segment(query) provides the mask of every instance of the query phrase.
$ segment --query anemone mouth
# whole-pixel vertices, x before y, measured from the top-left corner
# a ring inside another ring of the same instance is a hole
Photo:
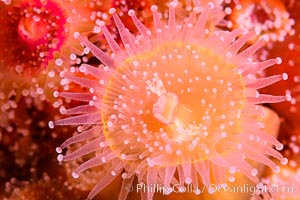
[[[213,148],[225,137],[238,134],[240,129],[240,120],[239,116],[243,109],[246,100],[245,87],[242,76],[237,71],[237,67],[226,61],[219,55],[207,49],[195,44],[191,44],[181,41],[175,41],[156,46],[150,51],[129,57],[115,70],[108,83],[103,100],[106,109],[102,109],[102,122],[105,126],[104,133],[110,144],[110,148],[122,158],[131,157],[133,161],[143,160],[158,152],[168,158],[157,167],[165,167],[167,163],[180,164],[187,162],[182,159],[186,154],[197,152],[192,162],[208,159],[208,148],[219,151],[223,148]],[[222,154],[227,152],[222,150]],[[230,107],[235,109],[227,109]]]
[[[18,31],[19,35],[22,39],[24,41],[30,44],[43,39],[48,32],[46,26],[48,25],[42,21],[39,17],[35,17],[35,19],[33,18],[24,18],[20,19],[18,27]]]

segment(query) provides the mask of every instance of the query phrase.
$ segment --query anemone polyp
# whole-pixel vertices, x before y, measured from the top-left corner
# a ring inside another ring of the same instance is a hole
[[[2,48],[0,52],[1,58],[1,63],[8,69],[12,68],[14,71],[16,64],[25,69],[24,72],[30,74],[38,71],[47,65],[48,61],[52,59],[54,52],[59,50],[66,40],[67,34],[65,30],[67,27],[67,19],[65,11],[57,1],[43,1],[35,0],[31,1],[14,2],[10,5],[1,5],[1,12],[0,23],[3,28],[1,29],[0,34],[1,37],[0,44]]]
[[[59,79],[54,75],[73,65],[77,65],[86,59],[76,58],[76,53],[81,51],[80,42],[74,38],[75,33],[90,34],[94,31],[95,23],[99,18],[105,20],[108,15],[101,11],[105,10],[105,6],[109,1],[104,2],[93,0],[84,1],[76,0],[17,0],[13,1],[0,1],[0,67],[4,71],[9,71],[10,74],[0,78],[3,83],[0,87],[4,92],[6,102],[11,91],[15,91],[16,101],[28,90],[32,91],[42,99],[53,100],[52,91]]]
[[[256,38],[257,39],[263,38],[269,41],[283,41],[286,36],[294,33],[294,29],[292,28],[295,22],[294,19],[291,19],[286,9],[284,4],[279,0],[273,0],[271,1],[267,0],[263,1],[255,0],[254,1],[248,0],[242,0],[235,4],[234,4],[230,18],[233,23],[233,27],[235,28],[239,27],[244,29],[257,31],[258,35]]]
[[[244,45],[254,34],[238,29],[231,32],[215,29],[210,31],[204,27],[214,5],[210,3],[198,14],[199,9],[194,9],[197,19],[193,17],[180,25],[175,18],[175,4],[170,4],[168,22],[164,25],[156,6],[152,6],[154,28],[152,32],[140,22],[132,9],[128,13],[140,34],[135,36],[128,31],[112,7],[109,12],[114,19],[123,43],[124,49],[119,46],[102,23],[101,30],[113,53],[109,55],[98,48],[83,37],[78,38],[102,63],[98,68],[85,64],[81,65],[79,72],[96,77],[92,79],[74,76],[70,73],[65,73],[63,82],[74,82],[89,89],[89,93],[63,92],[54,91],[54,95],[87,103],[74,108],[64,109],[62,113],[75,116],[49,122],[50,129],[57,125],[80,125],[81,133],[70,138],[57,148],[59,162],[73,160],[96,151],[95,157],[81,164],[72,174],[76,178],[83,171],[108,162],[113,163],[106,174],[89,194],[88,199],[92,198],[105,187],[118,175],[122,174],[123,184],[132,184],[135,178],[146,185],[159,184],[169,187],[177,183],[181,185],[190,184],[197,186],[202,183],[207,186],[212,183],[223,184],[232,179],[236,171],[240,171],[255,183],[259,183],[256,169],[249,164],[247,159],[253,160],[268,166],[277,172],[281,169],[268,156],[274,157],[285,164],[287,160],[277,151],[282,149],[283,145],[262,130],[266,125],[257,118],[265,116],[264,108],[257,104],[278,102],[289,100],[291,96],[275,96],[259,93],[258,89],[288,78],[286,73],[263,78],[256,78],[256,74],[268,67],[281,62],[281,58],[271,59],[261,62],[254,62],[252,57],[256,51],[264,45],[264,41],[258,41],[248,48],[241,50]],[[72,145],[81,142],[87,143],[73,152],[62,155],[63,150]],[[125,187],[121,187],[120,199],[126,199],[128,192]],[[153,199],[154,192],[140,195],[144,199]]]

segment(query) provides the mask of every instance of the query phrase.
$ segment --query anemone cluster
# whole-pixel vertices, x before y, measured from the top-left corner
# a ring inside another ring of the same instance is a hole
[[[126,0],[81,0],[12,0],[0,1],[0,198],[9,200],[20,199],[140,199],[144,200],[157,199],[300,199],[299,136],[300,72],[299,68],[300,42],[299,2],[290,0],[263,1],[251,0],[209,0],[136,1]]]

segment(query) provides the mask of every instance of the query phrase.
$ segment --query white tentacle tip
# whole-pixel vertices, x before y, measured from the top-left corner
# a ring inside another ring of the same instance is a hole
[[[283,165],[287,165],[288,163],[288,159],[286,158],[284,158],[280,160],[281,164]]]
[[[80,37],[80,33],[78,32],[74,32],[73,35],[74,39],[78,39]]]
[[[59,97],[59,92],[58,91],[54,91],[53,94],[53,95],[55,98]]]
[[[53,121],[49,121],[48,123],[48,127],[51,129],[55,128],[53,127],[55,126]]]
[[[178,0],[173,0],[175,1],[170,2],[169,6],[173,7],[174,9],[178,4]]]
[[[188,184],[188,185],[192,183],[192,179],[190,177],[186,177],[185,179],[185,183]]]
[[[72,177],[76,179],[79,178],[79,174],[75,172],[72,172]]]
[[[134,16],[135,15],[135,11],[132,9],[131,8],[128,12],[129,17],[130,16]]]
[[[287,102],[288,100],[288,102],[292,100],[292,98],[291,94],[286,94],[285,96]]]
[[[57,147],[56,150],[57,153],[60,154],[62,153],[62,148],[61,147]]]
[[[209,8],[210,9],[214,9],[215,5],[213,2],[208,2],[208,4],[207,4]]]
[[[152,12],[156,12],[158,9],[159,8],[155,5],[153,5],[152,4],[151,9]]]
[[[288,80],[288,74],[287,73],[283,73],[282,76],[283,80]]]
[[[104,21],[100,21],[99,23],[99,27],[104,27],[105,26],[105,22]]]
[[[276,63],[279,64],[281,64],[282,63],[282,59],[279,57],[276,58]]]
[[[255,168],[254,167],[251,171],[251,175],[253,176],[257,176],[258,172],[259,171]]]
[[[62,162],[64,158],[65,157],[61,154],[60,153],[57,157],[57,160],[60,162]]]
[[[285,147],[284,146],[282,143],[280,143],[275,146],[276,150],[280,151],[281,150]]]
[[[116,11],[116,9],[114,8],[110,8],[109,10],[109,14],[114,14]]]

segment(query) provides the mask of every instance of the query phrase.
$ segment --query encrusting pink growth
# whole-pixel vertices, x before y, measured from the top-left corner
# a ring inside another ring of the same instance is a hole
[[[289,77],[285,74],[262,78],[256,78],[255,74],[268,67],[281,62],[280,58],[272,59],[262,62],[253,62],[251,58],[256,51],[264,45],[264,41],[259,41],[244,50],[240,50],[255,33],[243,34],[243,30],[238,29],[231,32],[219,30],[208,31],[205,27],[206,21],[215,4],[210,3],[204,8],[195,8],[192,12],[203,10],[196,20],[191,19],[180,25],[176,20],[174,8],[177,4],[170,4],[168,24],[163,24],[156,6],[152,6],[154,31],[148,30],[137,18],[133,9],[128,12],[141,35],[134,36],[125,27],[116,13],[114,8],[110,9],[122,40],[125,49],[120,48],[102,23],[101,29],[113,53],[111,56],[98,48],[83,37],[78,38],[102,63],[98,68],[84,64],[78,70],[97,79],[77,77],[66,71],[63,82],[71,81],[89,89],[89,93],[54,92],[54,95],[87,103],[71,109],[61,109],[62,113],[76,115],[67,118],[49,122],[49,127],[65,125],[80,125],[81,133],[70,138],[57,148],[59,161],[67,161],[76,159],[96,151],[96,156],[85,162],[73,172],[73,177],[77,178],[81,172],[96,166],[112,163],[108,173],[103,177],[89,194],[88,199],[92,199],[96,194],[113,181],[116,176],[122,175],[123,184],[132,183],[136,176],[139,183],[152,184],[161,184],[166,187],[171,187],[175,184],[199,186],[198,176],[202,179],[203,184],[208,186],[212,183],[221,184],[234,180],[234,173],[240,171],[255,183],[259,183],[258,170],[250,165],[245,158],[259,162],[278,172],[280,168],[268,157],[274,157],[284,164],[288,161],[277,151],[282,149],[283,145],[262,130],[266,125],[257,119],[265,115],[264,109],[257,104],[274,103],[289,100],[291,96],[274,96],[260,93],[256,90]],[[61,152],[72,144],[86,142],[82,147],[66,155]],[[126,199],[128,193],[122,186],[119,199]],[[154,193],[150,191],[147,195],[141,194],[141,199],[153,199]]]

